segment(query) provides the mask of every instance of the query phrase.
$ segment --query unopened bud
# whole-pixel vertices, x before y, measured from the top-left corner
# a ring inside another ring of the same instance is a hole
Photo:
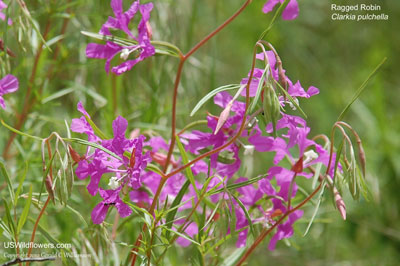
[[[333,187],[333,190],[335,202],[338,209],[344,221],[345,219],[346,221],[346,207],[344,202],[339,192],[336,188],[337,187]]]
[[[49,194],[50,199],[54,202],[52,203],[55,204],[54,197],[54,193],[52,185],[52,181],[50,176],[47,176],[45,180],[45,185],[46,189]]]
[[[361,141],[361,139],[358,144],[358,146],[359,152],[358,152],[361,168],[362,173],[365,178],[366,159],[365,154]]]
[[[219,131],[223,126],[229,117],[230,111],[233,103],[232,101],[228,103],[228,104],[225,108],[221,113],[218,120],[216,128],[214,134],[217,134]]]
[[[79,163],[82,159],[82,158],[69,144],[68,146],[69,152],[71,156],[75,163]]]
[[[280,104],[278,96],[276,94],[274,89],[271,84],[268,84],[268,85],[264,87],[264,92],[263,107],[264,115],[267,121],[268,122],[272,122],[273,128],[274,136],[276,136],[276,125],[279,118],[280,112]]]
[[[153,34],[151,25],[150,24],[148,20],[145,25],[146,25],[146,29],[149,39],[152,39],[152,34]]]

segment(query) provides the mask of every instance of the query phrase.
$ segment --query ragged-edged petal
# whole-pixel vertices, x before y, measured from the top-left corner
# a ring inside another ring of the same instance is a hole
[[[117,54],[124,48],[112,42],[107,42],[107,44],[105,45],[93,43],[89,43],[86,49],[86,55],[88,58],[92,58],[107,59],[106,61],[105,68],[106,72],[109,73],[110,65],[112,58]]]
[[[110,28],[118,28],[119,26],[119,21],[115,18],[110,16],[107,20],[102,26],[99,32],[99,34],[107,35],[111,35]]]
[[[112,126],[113,128],[114,137],[125,137],[125,134],[128,124],[127,120],[121,116],[118,116],[113,122]]]
[[[108,41],[106,45],[94,43],[90,43],[87,45],[86,52],[86,56],[90,58],[97,58],[104,59],[112,57],[122,49],[124,49],[122,47],[116,44]]]
[[[83,160],[78,163],[78,167],[76,168],[75,173],[79,179],[84,179],[88,177],[91,171],[91,170],[90,166],[86,160]]]
[[[114,13],[117,18],[122,15],[123,11],[123,4],[122,0],[111,0],[111,7]]]
[[[132,212],[131,208],[120,199],[118,198],[117,202],[116,200],[116,205],[115,205],[118,211],[119,215],[123,218],[131,215],[132,213]]]

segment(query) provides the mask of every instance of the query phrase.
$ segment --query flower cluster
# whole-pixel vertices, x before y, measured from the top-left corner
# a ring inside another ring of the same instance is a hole
[[[141,4],[139,0],[133,2],[129,9],[124,12],[123,9],[122,0],[111,0],[111,6],[115,16],[116,17],[109,17],[105,24],[101,27],[100,34],[111,36],[111,30],[121,30],[127,34],[129,38],[135,41],[137,44],[129,46],[118,44],[108,40],[106,44],[89,43],[86,49],[86,55],[90,58],[95,58],[106,59],[105,69],[107,73],[109,73],[111,61],[118,53],[121,59],[126,61],[116,66],[112,67],[112,72],[118,75],[130,70],[135,65],[146,58],[155,54],[155,48],[150,44],[151,32],[151,28],[149,23],[150,13],[153,7],[153,3]],[[139,12],[141,15],[141,19],[137,27],[137,37],[132,33],[129,27],[130,23]],[[128,59],[131,53],[134,55],[134,59]]]
[[[190,166],[190,172],[195,178],[181,200],[186,203],[178,207],[180,211],[198,206],[188,201],[192,199],[200,200],[198,190],[208,191],[218,189],[209,197],[212,203],[224,201],[231,212],[235,214],[236,227],[228,229],[228,233],[239,232],[237,243],[238,247],[245,247],[250,224],[260,224],[266,228],[276,227],[276,231],[269,242],[269,249],[274,249],[278,241],[293,236],[293,224],[302,217],[303,211],[292,207],[291,202],[298,190],[296,182],[297,178],[310,178],[314,175],[309,169],[316,165],[327,168],[327,174],[334,177],[334,167],[335,155],[309,137],[310,130],[305,119],[299,116],[288,114],[284,108],[298,109],[300,105],[299,98],[309,98],[319,93],[318,88],[311,86],[305,90],[299,81],[294,82],[288,78],[277,53],[271,45],[265,42],[257,43],[268,46],[269,50],[256,55],[257,62],[264,62],[265,68],[254,68],[241,80],[239,89],[234,97],[224,90],[214,95],[214,104],[224,109],[219,116],[208,114],[206,118],[209,131],[195,130],[179,134],[179,139],[190,156],[200,158]],[[147,208],[151,206],[169,204],[168,200],[177,197],[187,182],[187,177],[180,170],[184,169],[183,158],[175,158],[169,144],[160,136],[152,136],[147,139],[142,135],[127,140],[125,136],[128,125],[126,120],[119,116],[112,122],[114,136],[111,140],[98,136],[92,126],[90,117],[80,102],[77,109],[84,115],[78,119],[72,119],[71,131],[87,134],[89,141],[102,147],[89,147],[83,157],[78,156],[76,174],[79,179],[91,178],[87,190],[93,196],[99,193],[103,200],[92,210],[92,221],[97,224],[104,222],[110,206],[114,206],[121,217],[128,217],[132,212],[128,200],[141,207]],[[111,4],[115,17],[109,17],[99,33],[110,37],[113,30],[121,30],[138,44],[125,46],[109,41],[105,44],[90,43],[85,51],[89,58],[107,58],[105,67],[108,74],[112,60],[118,53],[125,62],[112,68],[112,72],[118,75],[130,70],[135,64],[154,54],[156,49],[150,44],[151,30],[148,22],[153,5],[150,3],[142,5],[136,0],[125,13],[122,7],[122,0],[112,0]],[[264,177],[247,184],[250,178],[241,176],[246,159],[265,152],[274,153],[273,161],[265,163]],[[282,19],[291,20],[298,16],[299,8],[296,0],[290,0],[283,11]],[[248,97],[260,102],[262,107],[250,114],[243,97]],[[182,230],[192,238],[201,230],[196,223],[190,223]],[[267,14],[279,3],[283,4],[285,0],[268,0],[262,9]],[[136,35],[129,29],[129,23],[139,12],[141,16]],[[155,164],[165,169],[164,173],[145,170],[150,163]],[[227,192],[226,185],[237,184],[237,189],[233,192]],[[191,243],[182,237],[177,242],[185,246]],[[175,225],[184,224],[183,219],[174,220]],[[131,53],[135,53],[135,59],[127,60]],[[202,155],[213,150],[209,158]],[[259,119],[266,121],[263,127]],[[206,232],[211,235],[213,229]],[[208,178],[204,183],[204,175]]]

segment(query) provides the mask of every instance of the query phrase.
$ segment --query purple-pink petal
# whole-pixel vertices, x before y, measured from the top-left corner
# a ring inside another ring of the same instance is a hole
[[[91,217],[94,224],[101,224],[104,220],[106,217],[110,205],[106,205],[102,202],[100,202],[100,203],[96,205],[94,209],[92,210]]]
[[[298,16],[299,12],[299,7],[297,1],[298,0],[290,0],[290,1],[284,10],[282,14],[282,18],[285,20],[292,20],[296,18]],[[284,2],[284,0],[268,0],[263,7],[262,11],[265,13],[267,13],[271,12],[278,3],[283,4]]]

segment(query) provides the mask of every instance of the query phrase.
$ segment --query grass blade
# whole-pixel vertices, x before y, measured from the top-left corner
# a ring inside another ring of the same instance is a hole
[[[368,83],[372,78],[378,71],[380,69],[387,59],[386,56],[371,73],[358,89],[354,95],[352,99],[347,105],[341,113],[338,118],[337,121],[341,121],[351,106],[357,99],[361,94],[365,88]]]
[[[227,85],[219,87],[210,92],[199,101],[193,109],[190,114],[190,116],[193,116],[208,100],[218,93],[223,91],[230,90],[239,89],[241,85],[237,84],[229,84],[231,85]]]

